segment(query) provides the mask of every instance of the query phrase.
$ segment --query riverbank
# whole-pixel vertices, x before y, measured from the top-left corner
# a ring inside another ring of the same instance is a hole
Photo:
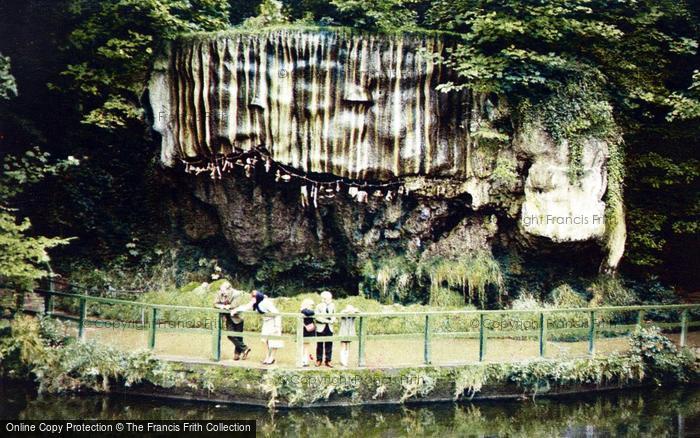
[[[32,386],[3,383],[0,379],[0,416],[7,419],[42,420],[59,420],[69,418],[89,418],[99,420],[222,420],[234,418],[257,421],[258,436],[268,437],[289,436],[373,437],[404,436],[408,430],[415,436],[682,436],[693,436],[700,427],[700,387],[683,385],[671,387],[634,389],[558,397],[555,402],[545,398],[524,402],[507,400],[452,403],[341,407],[317,409],[288,409],[272,411],[259,407],[114,394],[70,395],[38,395]]]
[[[136,397],[207,402],[274,408],[335,407],[395,405],[461,401],[526,400],[587,394],[619,390],[632,390],[643,387],[658,387],[662,384],[645,373],[644,367],[628,357],[618,356],[567,361],[539,360],[520,363],[477,363],[470,365],[447,367],[423,367],[343,370],[337,369],[313,369],[295,370],[231,367],[212,362],[191,363],[168,361],[168,371],[177,383],[170,386],[162,386],[145,380],[135,384],[119,380],[113,382],[104,393]],[[700,379],[696,373],[687,385],[700,387]]]
[[[0,337],[0,376],[37,381],[41,393],[96,392],[154,396],[178,399],[203,400],[279,408],[397,404],[473,399],[527,398],[633,387],[650,384],[700,383],[700,373],[694,350],[678,347],[655,328],[643,328],[630,335],[627,352],[572,359],[545,358],[503,362],[479,362],[448,366],[425,365],[397,367],[319,368],[247,367],[212,361],[157,357],[147,350],[124,351],[93,340],[79,341],[64,334],[54,319],[23,316],[13,320]]]
[[[358,369],[314,369],[296,370],[229,367],[214,363],[194,363],[172,362],[173,370],[182,374],[184,384],[166,388],[146,383],[130,386],[119,385],[113,389],[115,393],[176,399],[242,404],[272,408],[285,408],[404,404],[471,400],[521,399],[603,391],[653,385],[653,381],[646,379],[642,368],[628,358],[620,356],[596,359],[582,359],[564,362],[549,360],[541,360],[519,363],[496,363],[467,365],[448,367],[422,367]]]

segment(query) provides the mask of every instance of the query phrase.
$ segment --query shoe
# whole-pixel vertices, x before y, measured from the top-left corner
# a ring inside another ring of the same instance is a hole
[[[322,363],[321,360],[317,360],[315,363],[316,368],[317,367],[321,366]]]
[[[238,353],[235,353],[233,356],[233,360],[236,361],[238,361],[241,357],[242,356]]]
[[[241,355],[241,360],[246,360],[248,356],[251,351],[251,348],[246,348],[246,349]]]
[[[326,361],[325,363],[326,367],[333,368],[334,368],[330,361]]]

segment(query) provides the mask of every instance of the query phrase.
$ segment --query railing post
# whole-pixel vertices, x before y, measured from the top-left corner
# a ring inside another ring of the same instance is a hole
[[[589,354],[594,357],[595,353],[595,333],[596,329],[595,324],[596,324],[595,315],[595,311],[590,311],[589,318]]]
[[[545,319],[544,312],[540,312],[539,317],[539,321],[540,325],[539,330],[539,353],[540,357],[544,357],[546,354],[546,346],[547,340],[546,327],[546,323]]]
[[[358,367],[365,367],[365,332],[366,328],[365,317],[361,316],[359,318],[359,330],[358,353]]]
[[[425,315],[424,338],[424,364],[431,364],[431,351],[430,328],[430,315]]]
[[[78,338],[82,340],[85,336],[85,331],[84,329],[86,316],[87,306],[86,298],[81,297],[79,301],[79,317],[78,334]]]
[[[637,317],[637,321],[636,326],[637,324],[637,330],[641,329],[643,326],[643,320],[645,312],[644,310],[639,310],[638,313]]]
[[[296,330],[296,367],[302,367],[304,362],[304,340],[303,336],[304,330],[304,325],[303,316],[299,316],[297,319]]]
[[[151,310],[151,317],[149,322],[148,345],[148,349],[154,349],[155,345],[156,334],[157,312],[157,308],[153,307]]]
[[[682,311],[681,318],[681,325],[680,344],[680,348],[685,347],[686,343],[688,324],[688,311],[689,310],[685,309]]]
[[[480,312],[479,317],[480,324],[479,325],[479,361],[483,361],[486,351],[486,333],[484,325],[484,314]]]
[[[218,362],[221,358],[221,348],[222,326],[222,320],[221,313],[216,312],[216,317],[212,329],[212,360]]]
[[[44,313],[45,315],[50,317],[52,315],[54,308],[54,304],[53,300],[54,298],[52,293],[49,292],[44,295]]]

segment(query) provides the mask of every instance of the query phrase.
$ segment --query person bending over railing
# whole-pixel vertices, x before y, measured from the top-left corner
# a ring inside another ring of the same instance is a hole
[[[281,336],[282,332],[282,319],[276,307],[271,299],[258,290],[254,290],[251,294],[251,300],[248,304],[238,307],[230,312],[231,314],[253,309],[262,315],[262,327],[261,334],[263,335],[262,340],[265,344],[267,348],[266,357],[261,364],[267,365],[274,364],[276,360],[275,355],[276,350],[284,346],[283,340],[266,338],[265,336]]]
[[[227,282],[221,285],[216,297],[215,307],[229,310],[233,308],[239,307],[249,301],[249,296],[245,291],[234,289]],[[233,313],[220,315],[224,318],[224,324],[226,331],[243,332],[244,328],[244,323],[243,316],[239,313]],[[248,356],[252,350],[244,343],[243,337],[235,336],[227,336],[234,346],[234,351],[233,360],[246,360]]]

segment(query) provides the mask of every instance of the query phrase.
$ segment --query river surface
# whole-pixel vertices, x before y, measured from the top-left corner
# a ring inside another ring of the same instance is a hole
[[[53,396],[37,395],[33,387],[0,381],[0,419],[46,420],[51,419],[114,419],[125,420],[148,419],[214,420],[219,419],[256,419],[259,436],[379,437],[428,436],[444,437],[463,436],[542,436],[592,437],[603,436],[700,437],[700,387],[651,388],[545,399],[472,403],[468,402],[376,407],[328,408],[270,411],[266,409],[222,404],[117,396],[84,395],[70,396]]]

